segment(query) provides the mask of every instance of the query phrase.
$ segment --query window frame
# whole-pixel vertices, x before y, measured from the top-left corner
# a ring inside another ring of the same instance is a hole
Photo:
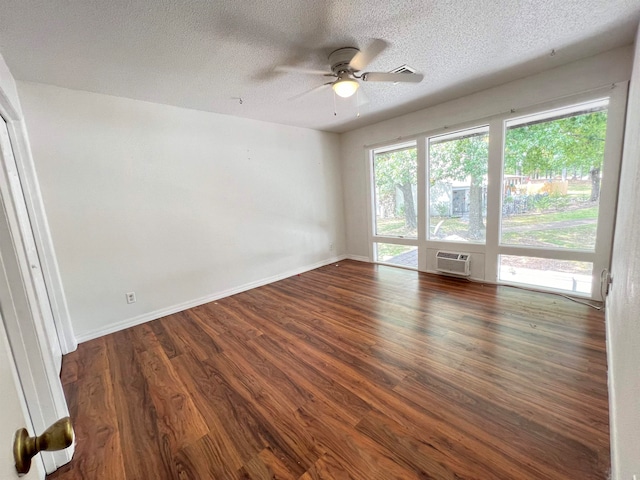
[[[416,148],[417,152],[417,181],[419,186],[420,178],[420,160],[421,154],[417,138],[406,137],[393,143],[386,143],[378,147],[368,149],[368,156],[367,167],[369,179],[368,186],[368,212],[369,226],[368,230],[369,234],[369,260],[375,263],[416,270],[419,270],[419,263],[417,268],[394,264],[377,260],[377,243],[381,243],[410,246],[414,246],[419,248],[421,206],[420,203],[420,187],[417,186],[418,191],[416,209],[418,227],[416,237],[396,236],[379,235],[376,230],[377,226],[376,205],[375,162],[375,158],[376,154],[401,150],[409,148]]]
[[[595,88],[583,93],[571,94],[552,100],[432,129],[424,132],[364,146],[368,176],[367,191],[369,262],[398,266],[374,260],[374,242],[418,246],[418,271],[435,273],[435,252],[441,249],[458,251],[473,254],[471,278],[491,284],[511,284],[498,278],[499,255],[528,256],[561,260],[583,261],[593,263],[591,299],[602,300],[601,272],[610,267],[621,156],[628,82],[624,81],[604,87]],[[570,110],[579,104],[591,103],[604,98],[609,100],[605,151],[602,173],[601,193],[595,251],[590,251],[505,245],[500,244],[502,200],[502,189],[494,186],[502,186],[506,124],[514,119],[566,109]],[[489,157],[488,164],[486,234],[485,243],[454,242],[427,239],[427,230],[429,222],[427,202],[430,194],[428,179],[428,138],[484,126],[489,126]],[[376,235],[373,202],[374,177],[373,166],[373,152],[382,152],[414,143],[417,149],[418,174],[417,211],[418,234],[416,239]],[[530,287],[542,291],[557,291],[551,288]],[[582,297],[586,296],[560,291],[564,294]]]
[[[610,268],[610,257],[612,252],[615,215],[617,204],[617,189],[621,159],[623,129],[624,115],[626,104],[626,85],[625,88],[613,88],[609,87],[585,94],[577,95],[520,110],[506,115],[501,120],[501,129],[502,137],[500,173],[499,179],[501,183],[504,173],[504,152],[507,123],[522,118],[552,119],[561,113],[578,112],[579,107],[608,100],[607,111],[607,127],[602,172],[600,204],[596,232],[596,242],[594,250],[526,246],[501,244],[502,221],[502,194],[499,195],[498,215],[495,283],[522,286],[522,284],[498,279],[498,267],[500,255],[522,256],[558,260],[567,260],[593,263],[591,294],[587,295],[573,292],[569,293],[574,296],[603,300],[601,293],[601,273]],[[539,289],[567,294],[569,292],[548,287]]]
[[[430,238],[431,220],[430,210],[431,186],[430,178],[431,178],[430,148],[432,139],[438,139],[438,143],[464,138],[467,135],[458,135],[464,131],[470,135],[486,132],[489,139],[489,149],[490,147],[491,130],[489,122],[474,122],[469,126],[462,128],[447,128],[446,132],[435,135],[429,135],[425,136],[426,147],[425,168],[426,166],[425,177],[425,199],[426,205],[424,206],[426,218],[426,222],[425,237],[426,241],[433,244],[438,243],[443,243],[454,246],[459,245],[467,246],[470,245],[486,245],[486,234],[484,241],[470,241],[442,240]],[[487,171],[489,164],[489,154],[487,160]],[[488,170],[487,172],[487,193],[488,191]],[[487,203],[487,214],[488,212],[488,201]]]

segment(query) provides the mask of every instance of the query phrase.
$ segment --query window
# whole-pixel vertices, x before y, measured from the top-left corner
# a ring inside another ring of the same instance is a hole
[[[530,255],[525,251],[522,256],[500,255],[498,280],[520,283],[576,293],[590,295],[592,288],[593,263],[543,258],[545,250],[563,250],[595,252],[598,222],[601,182],[607,124],[608,99],[506,121],[502,188],[501,245],[536,248],[539,257]]]
[[[622,142],[626,89],[617,85],[552,101],[544,106],[525,107],[453,127],[446,127],[414,136],[415,140],[369,150],[372,206],[370,221],[370,259],[376,262],[437,272],[436,254],[439,250],[469,254],[472,279],[524,285],[602,300],[602,273],[610,266]]]
[[[554,117],[531,116],[507,122],[505,138],[501,235],[501,243],[505,245],[519,245],[544,248],[557,248],[594,251],[598,218],[601,178],[607,122],[606,101],[590,104],[554,113]]]
[[[382,243],[379,242],[375,244],[375,260],[381,263],[385,263],[417,269],[418,265],[417,250],[417,246]]]
[[[428,202],[429,220],[428,239],[433,240],[440,240],[458,242],[484,242],[486,237],[486,195],[488,160],[489,127],[481,127],[429,138],[428,170],[429,174],[429,197]]]
[[[417,155],[415,143],[408,145],[396,146],[390,149],[374,151],[373,158],[375,221],[375,235],[381,236],[417,238]]]
[[[520,256],[500,255],[499,272],[498,279],[503,282],[524,284],[587,295],[591,295],[593,263]]]

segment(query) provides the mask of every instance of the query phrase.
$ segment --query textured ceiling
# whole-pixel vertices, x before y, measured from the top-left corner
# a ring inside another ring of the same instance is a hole
[[[0,0],[0,51],[17,79],[292,125],[341,132],[543,70],[632,42],[640,17],[640,0],[344,0],[340,1],[250,0],[221,1],[197,0]],[[347,46],[365,47],[374,38],[383,38],[392,45],[369,66],[368,71],[388,71],[405,63],[426,75],[422,84],[365,83],[362,88],[370,102],[358,109],[354,98],[335,100],[329,88],[293,100],[289,99],[326,81],[322,76],[272,72],[274,66],[281,65],[328,69],[327,55],[336,48]]]

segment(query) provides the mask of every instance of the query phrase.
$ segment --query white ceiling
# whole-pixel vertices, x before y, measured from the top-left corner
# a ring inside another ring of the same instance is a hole
[[[640,17],[640,0],[314,0],[227,0],[0,0],[0,51],[17,79],[292,125],[341,132],[476,91],[632,42]],[[326,77],[272,72],[273,66],[282,65],[328,69],[327,56],[332,50],[345,46],[365,47],[374,38],[383,38],[392,45],[369,66],[368,71],[388,71],[405,63],[426,75],[421,84],[365,83],[362,87],[369,100],[358,116],[354,99],[337,99],[335,116],[333,91],[327,89],[293,100],[289,98],[326,82]]]

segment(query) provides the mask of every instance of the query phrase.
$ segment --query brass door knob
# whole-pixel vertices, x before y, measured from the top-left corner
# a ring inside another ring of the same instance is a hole
[[[46,430],[42,435],[38,436],[30,437],[26,429],[21,429],[16,432],[14,443],[14,456],[16,469],[19,474],[25,474],[29,472],[32,458],[41,451],[54,451],[66,449],[73,443],[74,433],[70,417],[66,417],[57,421]]]

